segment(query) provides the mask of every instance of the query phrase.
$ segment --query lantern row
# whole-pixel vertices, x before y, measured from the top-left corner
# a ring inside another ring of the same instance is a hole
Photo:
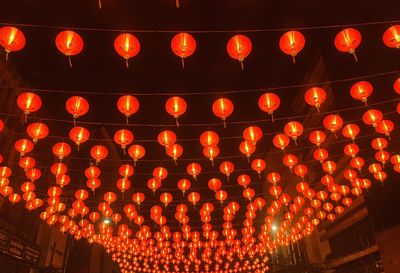
[[[66,30],[59,33],[55,40],[56,48],[69,59],[70,66],[72,66],[71,57],[78,54],[83,50],[84,42],[82,38],[78,33],[71,30]],[[352,54],[357,62],[356,50],[361,43],[362,39],[361,33],[356,28],[347,28],[340,31],[335,37],[334,44],[338,51]],[[129,59],[136,57],[140,51],[140,42],[132,33],[122,33],[116,37],[114,44],[114,48],[118,55],[125,59],[126,67],[129,67]],[[5,59],[8,59],[8,54],[14,51],[18,51],[24,48],[26,40],[22,31],[12,26],[5,26],[0,29],[0,44],[5,50],[7,54]],[[252,43],[249,37],[243,34],[239,34],[232,37],[227,44],[227,52],[230,57],[240,62],[242,69],[244,68],[244,59],[249,56],[252,51]],[[175,35],[171,42],[171,48],[174,54],[181,58],[183,68],[185,59],[193,55],[196,49],[196,40],[191,34],[183,32]],[[293,30],[283,34],[279,42],[279,46],[282,52],[292,57],[294,63],[295,58],[303,49],[305,45],[305,38],[303,34],[297,30]],[[400,25],[394,25],[387,29],[383,35],[383,42],[390,48],[400,48]]]

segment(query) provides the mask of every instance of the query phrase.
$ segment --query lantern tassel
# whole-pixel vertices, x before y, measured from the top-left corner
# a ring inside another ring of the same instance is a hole
[[[177,161],[178,160],[174,159],[174,162],[177,167]]]
[[[185,63],[184,58],[181,58],[182,68],[185,69]]]
[[[261,172],[258,172],[258,176],[260,180],[261,178]]]
[[[72,68],[72,61],[70,56],[68,56],[69,64],[70,68]]]
[[[101,0],[98,0],[98,5],[99,9],[102,9],[102,4]]]
[[[126,116],[126,124],[129,124],[129,118],[130,117]]]
[[[248,163],[250,163],[250,155],[248,155],[247,158]]]
[[[274,117],[274,113],[272,111],[271,116],[271,117],[273,124],[275,120]]]
[[[74,116],[73,120],[74,122],[74,126],[76,126],[76,120]]]
[[[28,116],[27,114],[26,114],[25,113],[25,117],[24,120],[26,124]]]
[[[214,167],[214,161],[215,160],[211,159],[210,160],[212,164],[212,167]]]
[[[226,120],[224,118],[223,121],[224,129],[228,128],[227,127],[226,124]]]
[[[292,55],[292,60],[293,64],[297,64],[296,63],[295,55]]]
[[[176,0],[176,8],[180,8],[180,4],[179,0]]]
[[[129,62],[128,58],[125,58],[125,62],[127,70],[129,67]]]
[[[358,58],[355,52],[353,52],[352,55],[353,55],[356,62],[358,62]]]
[[[136,167],[137,159],[134,159],[134,167]]]
[[[6,62],[7,62],[9,58],[9,53],[10,53],[7,49],[6,52]]]
[[[244,65],[243,60],[240,60],[241,68],[243,72],[244,69]]]
[[[179,118],[175,118],[177,128],[181,127],[180,126],[178,119]]]

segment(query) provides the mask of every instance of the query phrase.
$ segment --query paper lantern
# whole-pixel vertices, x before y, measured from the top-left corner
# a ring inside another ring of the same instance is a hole
[[[193,179],[197,180],[197,176],[200,174],[202,169],[200,164],[195,162],[188,164],[186,169],[188,174],[192,176],[193,178]]]
[[[172,194],[165,192],[166,193],[162,193],[160,196],[160,200],[164,205],[166,208],[170,202],[172,202],[173,197]]]
[[[139,105],[140,105],[138,100],[135,96],[131,95],[124,95],[119,98],[117,103],[117,107],[120,112],[125,115],[126,119],[126,123],[128,124],[129,118],[130,117],[136,113],[137,113],[139,109]]]
[[[282,150],[283,151],[285,151],[285,149],[289,144],[290,140],[288,136],[284,134],[278,134],[274,136],[273,141],[273,145],[278,148]]]
[[[348,124],[344,126],[342,132],[343,136],[347,138],[352,140],[354,143],[355,138],[359,135],[360,131],[360,129],[358,125],[354,124]]]
[[[217,146],[211,146],[207,147],[204,147],[203,150],[203,155],[209,159],[211,162],[213,167],[214,165],[214,159],[219,155],[220,151],[219,147]]]
[[[64,174],[62,175],[60,175],[56,176],[56,184],[60,186],[62,189],[65,185],[66,186],[70,184],[70,177],[68,175]]]
[[[383,120],[379,122],[375,128],[376,132],[380,133],[381,134],[385,134],[390,140],[390,134],[394,129],[394,123],[390,120]]]
[[[374,128],[377,127],[378,123],[383,119],[383,115],[381,111],[374,109],[369,109],[371,110],[367,110],[363,115],[362,119],[365,124],[373,126]]]
[[[21,157],[19,161],[19,166],[26,171],[30,169],[35,167],[36,165],[36,160],[32,157]]]
[[[54,144],[52,150],[53,154],[61,161],[66,157],[70,155],[71,151],[71,148],[69,144],[64,142],[57,142],[59,143]]]
[[[241,63],[242,70],[244,69],[244,65],[243,63],[246,57],[248,57],[252,50],[252,43],[250,39],[247,36],[238,34],[232,37],[228,42],[227,47],[227,51],[230,57],[237,60]]]
[[[259,177],[260,178],[261,178],[261,174],[266,168],[266,164],[265,160],[261,159],[254,159],[251,164],[251,168],[258,173]]]
[[[27,139],[20,139],[16,141],[14,145],[15,149],[19,152],[21,157],[22,157],[27,153],[31,152],[32,151],[34,147],[34,143]]]
[[[90,153],[91,157],[95,160],[97,164],[101,162],[100,161],[106,158],[108,154],[108,150],[105,146],[101,145],[96,145],[91,148]]]
[[[301,123],[300,122],[292,121],[286,124],[284,128],[284,131],[287,136],[292,138],[295,142],[296,146],[297,144],[297,140],[299,136],[303,133],[303,127]]]
[[[245,174],[241,174],[243,175],[239,175],[237,179],[237,183],[241,186],[245,188],[250,184],[251,180],[250,176]]]
[[[179,188],[182,192],[184,197],[186,191],[190,189],[191,187],[191,182],[187,179],[180,179],[177,184],[178,190]]]
[[[176,165],[177,163],[177,159],[182,156],[183,152],[183,147],[181,145],[177,144],[173,144],[173,145],[168,146],[166,150],[167,155],[170,156],[174,161]]]
[[[98,167],[94,166],[92,166],[88,167],[85,171],[85,176],[88,178],[96,178],[100,176],[101,172],[101,171]]]
[[[69,135],[70,139],[77,145],[79,151],[79,149],[80,145],[88,140],[90,136],[90,132],[85,128],[80,126],[75,126],[70,130]]]
[[[152,178],[148,180],[147,184],[148,188],[152,190],[153,192],[153,196],[155,192],[155,191],[161,187],[161,180],[156,178]]]
[[[22,31],[17,28],[10,26],[7,26],[0,28],[0,45],[5,49],[6,53],[6,60],[7,62],[8,58],[9,53],[22,50],[24,47],[26,42],[25,37]]]
[[[27,116],[31,113],[38,111],[41,107],[42,106],[42,102],[41,98],[37,95],[33,93],[29,92],[27,92],[19,95],[17,99],[17,104],[20,109],[24,112],[25,116],[25,123],[27,120]]]
[[[87,113],[89,109],[89,105],[88,101],[84,98],[79,96],[74,96],[69,98],[66,102],[66,110],[73,116],[74,122],[74,127],[76,124],[76,119],[86,114],[88,114]]]
[[[51,173],[56,176],[66,174],[67,170],[67,166],[63,163],[57,162],[59,163],[53,163],[50,169]]]
[[[212,110],[215,116],[221,118],[224,124],[224,128],[226,128],[226,119],[232,114],[234,110],[234,106],[232,101],[226,98],[221,98],[214,101],[214,102],[212,106]]]
[[[242,141],[239,147],[240,152],[246,156],[249,162],[249,159],[252,153],[254,153],[256,149],[256,147],[253,143],[253,142],[245,140],[246,141]]]
[[[231,162],[229,161],[225,161],[220,164],[220,168],[221,174],[222,172],[225,176],[226,175],[228,182],[229,180],[229,176],[230,178],[231,173],[233,173],[234,169],[234,164]]]
[[[137,56],[141,49],[139,40],[133,35],[129,33],[123,33],[119,35],[115,38],[114,44],[114,48],[118,55],[119,55],[125,59],[126,67],[127,68],[129,68],[129,59],[134,57]]]
[[[297,62],[296,61],[295,58],[300,51],[304,48],[305,44],[305,39],[302,33],[298,31],[288,31],[281,36],[279,44],[281,51],[288,55],[292,56],[293,63]]]
[[[355,144],[346,144],[344,148],[344,153],[348,156],[354,158],[359,152],[359,146]]]
[[[115,132],[114,137],[114,139],[115,143],[119,144],[123,150],[125,155],[126,151],[126,147],[132,143],[134,139],[134,136],[132,132],[126,129],[122,129]]]
[[[263,134],[262,129],[256,126],[248,126],[243,132],[243,137],[246,141],[250,141],[251,142],[255,145],[262,138]]]
[[[31,123],[27,128],[27,134],[32,138],[33,142],[33,143],[37,143],[38,141],[47,137],[49,133],[49,130],[46,124],[42,123]]]
[[[400,94],[400,77],[398,78],[397,78],[393,85],[393,87],[396,93]]]
[[[400,49],[400,25],[393,25],[386,30],[383,35],[383,41],[386,46],[390,48],[393,48]]]
[[[316,107],[317,111],[319,112],[320,107],[322,103],[326,100],[326,93],[324,89],[317,87],[311,87],[313,88],[308,89],[305,94],[305,99],[306,103],[312,106]]]
[[[228,195],[226,191],[222,190],[220,190],[215,193],[215,197],[222,205],[223,203],[226,199],[227,199]]]
[[[362,40],[362,37],[359,31],[353,28],[346,28],[341,31],[336,35],[334,43],[338,51],[352,54],[356,60],[354,61],[358,61],[357,55],[356,54],[356,50],[359,46]]]
[[[124,164],[119,167],[119,174],[125,178],[131,177],[134,173],[134,167],[132,165],[128,164]]]
[[[137,144],[133,144],[135,145],[130,146],[128,150],[128,153],[130,157],[134,159],[134,166],[136,166],[136,162],[140,159],[144,157],[145,153],[145,148],[142,146]]]
[[[367,104],[367,100],[369,96],[373,93],[373,88],[372,84],[367,81],[361,81],[356,83],[351,87],[350,92],[350,94],[354,99],[362,101],[366,106]]]
[[[168,113],[169,114],[175,118],[177,127],[179,127],[179,125],[178,118],[185,113],[187,109],[187,105],[186,101],[183,98],[176,96],[170,98],[166,101],[165,108]]]
[[[166,179],[168,175],[168,170],[166,168],[162,167],[157,167],[153,169],[153,173],[152,173],[154,178],[162,180]]]
[[[167,130],[160,132],[158,136],[158,141],[160,145],[164,146],[166,148],[171,145],[175,144],[177,137],[176,139],[176,135],[173,131]]]
[[[71,55],[72,56],[79,54],[83,49],[84,45],[84,44],[83,40],[79,34],[75,32],[70,30],[65,30],[67,31],[63,31],[58,34],[55,41],[57,49],[66,56],[68,57],[70,67],[72,67]]]
[[[282,161],[285,166],[289,167],[289,168],[292,172],[293,167],[296,165],[297,165],[298,160],[296,156],[292,154],[288,154],[284,156]]]
[[[272,116],[272,121],[274,121],[274,117],[273,113],[279,108],[280,104],[280,100],[279,96],[273,93],[263,93],[265,94],[261,95],[258,101],[258,105],[261,110],[267,113]]]
[[[318,147],[326,140],[326,136],[324,132],[317,130],[316,131],[312,131],[309,136],[309,138],[310,142]]]
[[[335,135],[335,137],[337,137],[336,132],[342,128],[343,124],[343,119],[338,115],[329,115],[324,118],[323,123],[324,127],[332,133],[336,134]]]
[[[203,132],[200,136],[200,142],[203,147],[213,147],[218,145],[219,143],[219,137],[217,133],[211,130]]]
[[[327,150],[322,148],[318,148],[318,149],[314,151],[313,155],[314,159],[318,161],[322,164],[327,158],[329,155]]]
[[[86,184],[89,189],[93,192],[101,186],[101,182],[99,178],[93,177],[88,179]]]
[[[197,192],[191,192],[188,196],[188,201],[193,204],[194,208],[196,205],[200,200],[200,194]]]
[[[182,32],[183,33],[179,33],[174,36],[171,42],[171,48],[174,54],[181,58],[182,63],[182,67],[183,69],[185,64],[184,60],[188,57],[189,57],[195,52],[196,48],[196,42],[193,36],[188,33]]]
[[[116,184],[117,188],[122,192],[120,193],[123,193],[128,190],[130,189],[131,185],[131,183],[129,179],[127,178],[121,178],[119,179],[118,179]]]

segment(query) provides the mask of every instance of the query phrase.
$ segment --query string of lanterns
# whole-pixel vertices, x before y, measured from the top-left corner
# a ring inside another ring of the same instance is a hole
[[[71,57],[81,53],[84,47],[84,42],[81,36],[76,32],[72,30],[64,30],[57,35],[55,41],[57,49],[63,54],[68,57],[70,66],[72,67]],[[355,61],[359,61],[356,52],[362,40],[362,35],[356,28],[346,28],[337,33],[334,42],[336,49],[340,52],[348,53],[354,56]],[[118,55],[125,59],[126,67],[129,68],[129,60],[137,56],[140,52],[140,42],[132,33],[122,33],[117,36],[114,42],[114,48]],[[242,69],[244,68],[244,61],[251,53],[253,48],[251,39],[243,34],[236,34],[227,42],[227,52],[230,57],[240,62]],[[19,51],[24,48],[26,41],[23,32],[17,28],[12,26],[5,26],[0,29],[0,45],[6,50],[6,60],[9,53]],[[175,35],[172,40],[171,45],[172,52],[182,60],[182,67],[184,68],[185,59],[193,55],[196,50],[196,42],[194,37],[190,33],[182,32]],[[306,41],[304,35],[298,31],[288,31],[282,35],[279,42],[279,46],[282,52],[291,56],[295,64],[295,58],[304,48]],[[386,47],[400,49],[400,25],[393,25],[386,30],[383,35],[383,41]]]

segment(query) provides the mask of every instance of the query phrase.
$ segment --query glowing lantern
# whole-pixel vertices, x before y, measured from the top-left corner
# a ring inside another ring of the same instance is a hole
[[[317,130],[316,131],[312,131],[309,135],[309,140],[310,142],[318,147],[326,140],[326,136],[324,132]]]
[[[365,164],[365,162],[363,158],[359,157],[354,157],[350,162],[350,166],[355,169],[356,169],[361,173],[362,168]]]
[[[26,139],[20,139],[16,141],[14,145],[15,149],[19,152],[21,157],[22,157],[27,153],[31,152],[33,150],[34,144],[30,140]]]
[[[338,115],[329,115],[324,118],[323,123],[324,127],[332,133],[336,134],[335,135],[335,137],[337,137],[336,132],[337,131],[341,129],[343,125],[343,119]]]
[[[381,165],[378,163],[373,163],[369,165],[368,169],[370,173],[374,174],[381,171],[382,169],[382,165]]]
[[[166,193],[162,193],[160,196],[160,200],[164,205],[166,208],[170,202],[172,202],[173,197],[172,194],[165,192]]]
[[[106,158],[108,154],[108,150],[105,146],[101,145],[96,145],[92,147],[90,151],[90,154],[93,159],[95,159],[97,164],[101,162],[100,161]]]
[[[4,129],[5,128],[4,121],[0,119],[0,131],[1,133]]]
[[[299,136],[303,133],[303,127],[301,123],[295,121],[291,121],[286,124],[284,128],[284,131],[287,136],[292,138],[295,142],[296,146],[297,144],[297,140]]]
[[[390,48],[394,48],[399,49],[400,47],[400,25],[393,25],[386,30],[383,35],[383,41],[386,46]]]
[[[22,157],[19,162],[19,166],[26,171],[30,169],[35,167],[36,163],[35,159],[31,157]]]
[[[174,54],[181,58],[182,64],[182,68],[184,68],[184,60],[188,57],[189,57],[195,52],[196,48],[196,42],[193,36],[188,33],[179,33],[174,36],[171,43],[171,48]]]
[[[400,163],[400,155],[396,154],[396,155],[391,156],[390,161],[393,165],[399,165]]]
[[[14,193],[10,195],[9,196],[8,198],[10,202],[14,205],[17,203],[19,203],[21,200],[21,196],[19,194],[15,193]]]
[[[79,148],[80,144],[84,143],[89,139],[90,135],[90,133],[86,128],[78,126],[75,126],[70,130],[69,135],[70,139],[77,145],[79,151]]]
[[[359,150],[359,146],[355,144],[349,144],[345,145],[344,149],[344,153],[348,156],[353,158],[358,154]]]
[[[189,164],[188,165],[186,169],[188,174],[192,176],[196,181],[197,179],[197,175],[199,175],[201,171],[201,169],[202,169],[200,164],[195,162]]]
[[[387,178],[387,174],[385,172],[381,171],[380,171],[376,173],[375,172],[374,177],[375,179],[383,183],[386,178]]]
[[[99,168],[95,166],[91,166],[85,170],[85,176],[88,178],[96,178],[100,176],[101,172]]]
[[[130,95],[124,95],[119,98],[117,103],[117,107],[120,112],[125,115],[126,119],[126,123],[128,124],[128,118],[138,112],[139,108],[139,103],[138,99],[134,96]]]
[[[220,169],[221,173],[225,174],[227,178],[228,182],[229,180],[230,175],[234,170],[234,164],[232,162],[228,161],[225,161],[220,164]]]
[[[304,179],[304,178],[307,174],[308,173],[308,169],[306,165],[300,164],[294,167],[294,172],[295,174],[303,179]]]
[[[296,156],[292,154],[288,154],[284,156],[282,161],[285,166],[289,167],[290,171],[292,171],[292,169],[293,169],[295,165],[297,165],[298,160]]]
[[[366,111],[363,116],[363,121],[365,124],[373,126],[374,128],[377,127],[378,123],[383,119],[383,115],[381,111],[375,109],[371,109],[367,111]]]
[[[131,177],[134,173],[134,169],[132,165],[128,164],[124,164],[119,167],[119,174],[125,178]]]
[[[213,131],[204,131],[200,136],[200,142],[203,147],[213,147],[218,145],[219,143],[219,137],[217,133]]]
[[[166,170],[164,167],[156,167],[153,171],[153,177],[157,179],[163,180],[167,178],[168,174],[167,168]]]
[[[31,192],[35,190],[35,184],[31,182],[24,182],[21,186],[21,190],[23,193],[30,192]],[[5,186],[7,185],[1,185],[0,187]]]
[[[399,79],[398,77],[394,83],[393,87],[396,93],[400,94],[400,76]]]
[[[246,188],[245,190],[244,188],[242,195],[243,193],[243,197],[244,197],[250,201],[251,201],[251,199],[255,196],[255,192],[254,189],[250,188]]]
[[[131,183],[129,179],[127,178],[120,178],[119,180],[118,178],[116,185],[119,190],[120,190],[123,195],[124,193],[124,192],[130,189],[131,185]]]
[[[270,172],[272,173],[268,173],[267,177],[267,181],[272,184],[278,184],[281,179],[281,175],[280,177],[279,173],[275,172]]]
[[[25,37],[22,31],[14,27],[9,26],[5,26],[0,29],[0,45],[5,49],[6,53],[6,62],[8,59],[8,54],[14,51],[19,51],[23,49],[25,45],[26,42]]]
[[[70,57],[79,54],[83,49],[84,44],[83,40],[79,34],[75,32],[70,30],[66,30],[59,33],[56,38],[55,42],[58,49],[63,54],[68,57],[70,67],[72,67],[72,63]]]
[[[261,178],[261,174],[266,168],[266,164],[265,160],[261,159],[254,159],[251,164],[252,169],[257,172],[260,178]]]
[[[56,163],[52,164],[52,165],[50,169],[51,173],[56,176],[61,175],[62,175],[66,174],[67,170],[67,166],[63,163]]]
[[[104,201],[108,203],[109,204],[110,204],[116,201],[117,199],[117,195],[113,192],[106,192],[103,197]]]
[[[386,139],[382,138],[376,138],[372,140],[371,144],[372,148],[374,148],[376,150],[381,150],[385,149],[388,145],[388,141]]]
[[[95,177],[88,179],[86,184],[89,189],[91,189],[92,192],[96,192],[94,191],[99,188],[101,186],[101,182],[100,179],[99,179]]]
[[[176,96],[170,98],[166,101],[165,108],[168,114],[169,114],[175,118],[177,127],[179,127],[179,125],[178,118],[185,113],[187,109],[187,105],[186,101],[183,98]]]
[[[227,192],[223,190],[220,190],[215,193],[215,198],[219,201],[220,201],[221,204],[226,200],[228,196]]]
[[[25,116],[25,123],[27,119],[27,116],[31,113],[38,111],[41,107],[42,106],[42,102],[41,98],[37,95],[33,93],[29,92],[27,92],[19,95],[17,99],[17,104],[20,109],[24,112]]]
[[[54,145],[52,149],[53,154],[61,161],[66,157],[70,155],[71,151],[71,148],[69,144],[64,142],[59,142],[55,144]]]
[[[173,131],[167,130],[160,132],[158,136],[158,141],[160,145],[164,146],[166,148],[171,145],[173,145],[176,141],[176,135]]]
[[[132,132],[126,129],[122,129],[115,132],[114,137],[114,141],[118,144],[120,145],[124,152],[124,155],[126,152],[126,147],[132,143],[134,139],[134,136]]]
[[[282,150],[283,151],[285,151],[285,149],[289,144],[290,140],[287,135],[283,134],[278,134],[274,136],[273,141],[273,145],[278,148]]]
[[[68,99],[66,103],[66,109],[73,117],[74,121],[74,125],[76,125],[76,119],[87,114],[87,113],[89,109],[89,104],[87,100],[82,97],[78,96],[73,96]]]
[[[322,165],[323,170],[328,173],[332,175],[333,173],[336,169],[336,163],[333,161],[325,161]]]
[[[137,56],[140,51],[140,43],[138,39],[133,35],[129,33],[123,33],[119,35],[115,38],[114,44],[114,48],[118,55],[119,55],[125,59],[126,67],[127,68],[129,68],[129,59],[134,57]]]
[[[248,126],[243,132],[243,138],[247,141],[251,141],[254,145],[262,138],[263,134],[262,129],[256,126]]]
[[[247,156],[248,162],[252,153],[254,153],[256,149],[256,146],[252,143],[254,142],[248,141],[247,140],[240,143],[239,149],[241,153]]]
[[[317,87],[312,87],[306,91],[304,98],[305,98],[306,103],[312,106],[316,107],[317,111],[319,112],[320,107],[322,103],[326,100],[326,93],[324,89]]]
[[[191,182],[187,179],[180,179],[177,184],[178,190],[179,188],[182,192],[184,197],[186,191],[190,189],[191,185]]]
[[[348,124],[344,126],[342,132],[343,136],[350,139],[354,142],[355,138],[359,135],[360,131],[360,129],[358,125],[354,124]]]
[[[373,88],[372,84],[367,81],[361,81],[356,83],[351,87],[350,92],[350,94],[354,99],[362,101],[366,106],[367,104],[367,100],[369,96],[373,93]]]
[[[208,147],[204,147],[203,150],[203,155],[211,160],[212,166],[214,166],[214,158],[215,158],[219,155],[220,151],[221,150],[217,147],[219,146],[212,146]]]
[[[293,63],[296,63],[295,58],[300,51],[304,48],[305,44],[305,39],[302,33],[298,31],[288,31],[281,36],[279,44],[281,50],[286,54],[292,56]]]
[[[11,168],[5,166],[1,166],[3,167],[0,167],[0,178],[9,178],[11,176],[12,172]]]
[[[168,146],[166,151],[167,155],[171,157],[175,162],[176,165],[177,163],[177,159],[182,156],[183,152],[183,147],[181,145],[177,144],[173,144]]]
[[[30,169],[25,173],[26,177],[32,181],[33,182],[38,179],[42,176],[42,172],[39,169],[33,168],[31,169]]]
[[[200,201],[200,194],[197,192],[191,192],[188,196],[188,201],[192,203],[195,208],[196,204]]]
[[[384,134],[390,139],[390,134],[394,129],[394,123],[390,120],[381,120],[377,125],[375,129],[377,133]]]
[[[334,41],[335,47],[336,47],[338,51],[353,54],[355,61],[359,61],[356,54],[356,50],[359,46],[362,40],[362,37],[359,31],[353,28],[346,28],[339,32],[336,36]]]
[[[216,192],[221,189],[222,185],[222,183],[220,179],[216,178],[211,178],[208,182],[208,188],[213,191]]]
[[[241,63],[242,70],[244,69],[244,65],[243,62],[246,57],[248,57],[252,50],[252,43],[250,39],[247,36],[243,35],[234,35],[228,42],[227,47],[227,51],[230,57],[237,60]]]
[[[318,161],[322,164],[328,157],[328,155],[329,155],[327,150],[322,148],[320,148],[315,151],[314,151],[313,155],[314,159]]]
[[[134,159],[134,166],[136,166],[136,162],[140,159],[144,157],[145,153],[145,148],[143,146],[136,144],[129,147],[128,152],[129,156]]]
[[[0,188],[0,194],[5,197],[10,196],[13,192],[13,188],[9,186],[4,186]]]
[[[273,113],[279,108],[280,104],[280,100],[279,96],[273,93],[263,93],[265,94],[261,95],[258,101],[258,105],[260,109],[264,112],[268,113],[272,118],[273,123],[274,121],[274,117]]]
[[[384,166],[389,159],[390,159],[390,155],[387,151],[383,150],[382,150],[375,152],[375,159],[380,162],[381,162],[383,166]]]
[[[38,141],[47,137],[49,133],[49,130],[46,124],[42,123],[31,123],[27,128],[27,134],[32,138],[33,142],[33,143],[37,143]]]
[[[239,175],[237,179],[237,183],[241,186],[245,188],[250,184],[251,180],[250,176],[249,176],[245,174],[241,174],[243,175]]]
[[[60,175],[56,176],[56,184],[60,186],[62,188],[67,185],[69,185],[70,181],[70,177],[68,175],[64,174],[62,175]]]
[[[221,118],[224,124],[224,128],[226,128],[226,119],[232,114],[234,110],[234,106],[232,101],[226,98],[221,98],[214,101],[214,102],[212,106],[212,110],[215,116]]]

